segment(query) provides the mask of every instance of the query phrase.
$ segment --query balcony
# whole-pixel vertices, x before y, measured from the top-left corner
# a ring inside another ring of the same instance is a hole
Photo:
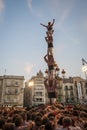
[[[16,104],[14,103],[18,104],[18,100],[13,101],[15,100],[14,99],[12,100],[4,100],[4,104],[5,103],[9,104],[7,103],[12,104]]]
[[[18,95],[20,93],[16,92],[5,92],[5,95]]]
[[[44,90],[44,87],[39,87],[37,88],[38,87],[34,88],[35,92],[37,90]]]
[[[73,86],[65,86],[65,90],[73,90]]]
[[[44,94],[36,94],[33,96],[37,97],[44,96]]]

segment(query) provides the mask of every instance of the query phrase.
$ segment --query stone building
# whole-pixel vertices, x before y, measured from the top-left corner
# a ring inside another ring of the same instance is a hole
[[[74,89],[73,78],[69,77],[71,78],[67,78],[63,79],[63,92],[64,102],[67,103],[73,103],[74,101]]]
[[[62,91],[61,97],[59,98],[61,98],[60,102],[67,103],[81,103],[85,101],[86,99],[87,101],[87,85],[85,84],[87,84],[85,79],[83,79],[80,77],[68,77],[70,78],[65,78],[61,80],[61,91],[60,93],[60,89],[58,89],[59,95]]]
[[[40,70],[38,74],[37,72],[37,75],[32,77],[32,78],[25,83],[24,96],[24,106],[30,106],[28,105],[32,106],[36,105],[45,104],[46,102],[46,90],[44,84],[44,76],[42,72]]]
[[[12,106],[15,105],[19,106],[23,106],[23,94],[24,80],[24,76],[19,76],[7,75],[3,75],[5,76],[0,76],[0,105],[6,106],[4,105],[8,106]]]
[[[57,101],[62,103],[69,104],[77,103],[81,103],[85,101],[87,101],[87,85],[86,80],[81,78],[82,77],[70,77],[68,78],[60,78],[58,79],[57,92]],[[36,76],[33,76],[30,80],[26,82],[25,88],[25,92],[24,97],[26,106],[30,105],[34,105],[48,103],[48,99],[46,90],[44,84],[44,77],[41,71],[38,72]]]
[[[73,77],[74,89],[75,97],[75,101],[77,102],[80,101],[78,102],[87,101],[87,81],[83,79],[80,77]]]

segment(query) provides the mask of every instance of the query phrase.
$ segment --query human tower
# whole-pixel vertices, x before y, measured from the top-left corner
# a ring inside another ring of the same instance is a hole
[[[47,90],[49,100],[50,104],[53,104],[56,99],[56,95],[58,82],[58,78],[57,71],[59,70],[58,66],[55,61],[54,59],[53,48],[54,48],[53,43],[53,32],[54,34],[53,26],[55,22],[55,20],[54,18],[52,22],[48,22],[48,25],[45,25],[41,23],[41,24],[44,28],[45,26],[47,30],[46,32],[46,36],[45,39],[47,43],[47,53],[44,57],[45,62],[47,63],[48,69],[46,71],[47,75],[49,76],[47,78],[46,76],[44,83]]]

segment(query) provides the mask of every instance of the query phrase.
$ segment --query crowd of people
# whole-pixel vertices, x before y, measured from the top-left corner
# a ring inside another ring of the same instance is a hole
[[[49,104],[40,105],[36,107],[20,107],[22,108],[18,107],[1,107],[0,110],[0,130],[87,130],[87,105],[76,105],[70,106],[72,105],[65,106],[61,104],[57,103],[55,103],[51,105]]]

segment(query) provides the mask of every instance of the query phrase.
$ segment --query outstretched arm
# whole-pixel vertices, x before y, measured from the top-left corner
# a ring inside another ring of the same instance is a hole
[[[45,62],[49,63],[48,62],[47,55],[45,55],[44,58]]]
[[[39,24],[45,27],[47,27],[47,26],[41,23]]]
[[[55,19],[53,19],[53,21],[51,25],[52,27],[54,25],[55,21]]]

